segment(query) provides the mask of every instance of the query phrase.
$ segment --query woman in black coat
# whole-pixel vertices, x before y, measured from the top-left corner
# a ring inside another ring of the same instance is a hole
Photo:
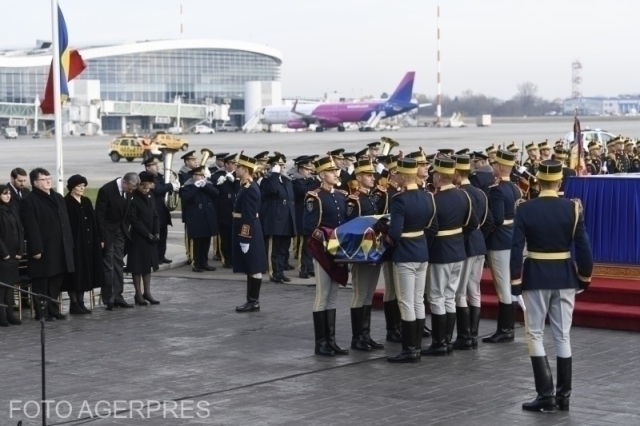
[[[146,306],[147,301],[152,304],[161,303],[153,298],[150,291],[151,270],[158,271],[158,256],[157,243],[159,239],[159,223],[154,196],[150,192],[153,186],[153,174],[144,171],[139,174],[140,178],[140,184],[132,196],[130,212],[131,234],[131,240],[127,260],[127,266],[132,275],[135,291],[135,305]],[[141,290],[141,279],[144,286],[144,294]]]
[[[71,226],[74,244],[74,258],[75,272],[67,274],[63,288],[69,293],[70,305],[69,313],[74,315],[79,314],[89,314],[93,313],[84,305],[84,293],[96,288],[100,288],[103,282],[102,249],[104,245],[99,236],[95,212],[91,200],[83,195],[88,182],[86,178],[77,174],[70,177],[67,184],[68,194],[64,197]]]
[[[18,283],[19,279],[19,262],[22,256],[24,239],[21,220],[20,219],[18,208],[16,203],[11,203],[11,193],[10,188],[6,185],[0,185],[0,282],[12,285]],[[15,317],[13,313],[14,293],[12,289],[0,287],[0,304],[6,305],[6,308],[0,306],[0,326],[6,327],[11,324],[20,325],[21,321]]]

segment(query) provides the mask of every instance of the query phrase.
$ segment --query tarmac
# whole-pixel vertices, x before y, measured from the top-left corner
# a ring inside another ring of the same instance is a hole
[[[589,425],[639,425],[638,385],[640,378],[639,334],[635,333],[581,328],[572,329],[574,368],[573,392],[570,412],[540,413],[523,412],[520,405],[536,396],[522,325],[518,325],[515,343],[496,345],[481,344],[477,350],[455,352],[451,357],[423,358],[419,364],[393,365],[384,358],[399,353],[400,344],[386,343],[383,350],[326,358],[313,355],[313,329],[311,313],[315,290],[312,280],[293,279],[291,285],[263,282],[260,312],[237,314],[233,308],[245,301],[245,278],[226,269],[196,274],[184,262],[180,220],[170,234],[168,255],[174,263],[152,275],[152,293],[162,304],[108,312],[98,305],[92,314],[46,323],[46,398],[50,401],[48,425],[345,425]],[[40,324],[25,318],[25,324],[0,330],[4,344],[0,348],[4,374],[0,386],[0,425],[15,425],[21,420],[24,426],[41,424],[37,405],[41,397]],[[338,300],[337,342],[349,348],[351,288],[340,289]],[[372,336],[384,342],[384,314],[374,310],[372,321]],[[544,341],[555,377],[554,347],[548,331]],[[495,329],[495,321],[481,320],[480,335],[490,335]],[[132,286],[126,285],[125,299],[132,301]]]

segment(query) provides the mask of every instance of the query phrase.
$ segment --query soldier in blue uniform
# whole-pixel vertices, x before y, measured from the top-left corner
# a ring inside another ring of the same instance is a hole
[[[403,189],[394,196],[391,205],[390,227],[386,238],[393,247],[392,257],[396,279],[396,291],[402,319],[402,351],[397,355],[386,359],[393,363],[412,363],[420,360],[425,314],[424,296],[427,270],[430,255],[424,233],[434,235],[438,229],[438,221],[433,193],[425,191],[418,186],[416,177],[418,164],[415,159],[401,158],[397,160],[396,178]]]
[[[601,174],[602,169],[601,148],[597,141],[591,141],[588,145],[588,151],[589,155],[585,159],[587,171],[590,175],[597,175]]]
[[[184,165],[179,169],[178,176],[180,186],[184,185],[184,183],[192,177],[192,170],[197,167],[197,159],[195,155],[195,151],[190,151],[180,157],[184,161]],[[185,225],[184,239],[186,256],[189,264],[193,264],[193,243],[188,234],[188,231]],[[185,213],[183,209],[181,212],[181,217],[182,223],[185,223]]]
[[[469,180],[473,186],[480,189],[487,194],[488,194],[490,186],[494,184],[495,180],[492,167],[487,164],[488,156],[481,152],[474,151],[470,156],[472,163],[472,170],[469,176]]]
[[[498,149],[495,145],[496,144],[493,144],[485,149],[488,158],[487,162],[492,163],[496,161],[496,156]]]
[[[298,235],[298,250],[299,256],[298,261],[299,277],[305,279],[312,277],[314,273],[313,261],[307,247],[308,238],[311,236],[304,233],[303,226],[304,201],[307,193],[318,188],[321,182],[313,175],[313,167],[311,163],[311,157],[306,156],[298,157],[295,165],[297,170],[292,174],[292,184],[294,195],[294,199],[296,222],[296,228]]]
[[[576,293],[587,289],[591,280],[593,265],[593,257],[581,210],[581,201],[561,199],[557,194],[562,177],[562,164],[558,161],[542,161],[537,176],[541,186],[540,198],[522,203],[517,210],[510,261],[511,294],[522,298],[526,309],[524,313],[526,338],[533,369],[537,396],[534,401],[523,404],[522,408],[529,411],[552,410],[557,406],[562,410],[569,410],[569,403],[572,387],[572,355],[570,343],[570,330]],[[553,378],[543,344],[545,321],[547,314],[555,343],[557,358],[557,382],[554,395]],[[526,245],[528,253],[523,265],[523,251]],[[571,256],[572,245],[575,249],[575,258]]]
[[[186,181],[181,190],[185,220],[185,228],[193,241],[193,263],[192,268],[193,272],[214,271],[217,269],[208,264],[208,255],[212,237],[218,234],[218,226],[215,208],[215,201],[219,194],[219,190],[208,180],[205,177],[206,166],[202,166],[197,168],[193,169],[191,178]]]
[[[259,217],[261,198],[260,188],[253,180],[254,172],[258,166],[255,158],[246,156],[241,153],[238,157],[237,166],[235,173],[240,182],[240,188],[235,199],[232,214],[233,223],[232,232],[232,238],[233,272],[247,274],[247,289],[246,304],[236,307],[237,312],[260,311],[259,298],[262,280],[262,275],[267,269],[267,261],[262,230]]]
[[[353,297],[351,304],[351,315],[352,335],[351,348],[360,351],[369,351],[373,349],[383,349],[384,345],[373,340],[370,335],[371,323],[372,301],[379,277],[382,265],[354,264],[352,268]],[[371,158],[356,161],[354,172],[359,189],[348,197],[346,204],[346,221],[363,216],[369,216],[381,214],[377,201],[374,197],[373,191],[375,184],[375,170]]]
[[[260,215],[266,242],[270,281],[276,283],[291,282],[290,278],[284,275],[285,266],[288,264],[289,250],[293,236],[297,233],[294,204],[294,192],[291,178],[285,173],[286,158],[283,154],[277,153],[268,159],[268,163],[271,167],[271,171],[262,181],[261,187],[262,197],[262,203]]]
[[[303,231],[305,235],[310,235],[309,243],[310,249],[313,244],[322,246],[327,233],[336,228],[345,221],[346,200],[347,195],[346,191],[334,189],[339,181],[338,173],[340,169],[334,162],[332,156],[321,158],[315,162],[315,169],[321,180],[321,184],[319,188],[308,193],[304,201],[305,209],[303,215]],[[343,265],[336,265],[332,260],[322,256],[323,252],[312,251],[316,284],[316,294],[313,309],[313,314],[315,337],[315,354],[324,356],[347,355],[349,351],[338,346],[335,339],[336,308],[339,284],[336,275],[347,268]]]
[[[466,258],[463,262],[459,286],[456,295],[456,311],[457,337],[453,345],[454,350],[460,349],[465,350],[477,348],[477,341],[480,316],[481,302],[480,282],[486,253],[486,247],[482,227],[491,226],[491,217],[488,210],[488,199],[486,194],[481,190],[473,186],[468,179],[470,171],[470,156],[454,156],[456,173],[453,183],[468,194],[472,202],[473,213],[479,226],[465,237],[465,248]]]
[[[210,179],[219,191],[219,195],[216,199],[215,205],[218,221],[219,229],[218,244],[219,242],[218,252],[220,255],[223,268],[232,268],[232,235],[233,217],[232,219],[233,208],[240,185],[235,173],[237,161],[237,154],[233,153],[224,158],[224,168],[212,175]]]
[[[555,159],[561,162],[563,166],[562,172],[563,176],[559,190],[558,195],[562,197],[564,196],[564,189],[566,185],[567,178],[573,176],[577,176],[577,172],[573,169],[567,167],[568,151],[562,147],[556,146],[554,149],[554,153]]]
[[[486,241],[490,268],[492,273],[495,288],[499,298],[499,308],[497,324],[497,331],[491,336],[483,339],[483,343],[493,343],[512,342],[514,338],[515,314],[510,291],[509,272],[509,263],[516,203],[521,197],[521,190],[509,180],[510,173],[515,162],[515,154],[502,150],[497,152],[494,173],[498,181],[490,188],[489,197],[489,210],[492,216],[493,224]]]
[[[473,213],[472,202],[467,192],[457,189],[453,183],[455,172],[455,160],[444,157],[435,159],[434,166],[434,184],[437,188],[434,197],[438,222],[438,230],[437,234],[429,236],[429,266],[427,284],[428,301],[430,306],[432,325],[432,343],[429,348],[422,351],[422,355],[434,356],[452,354],[452,340],[456,319],[456,307],[455,296],[459,285],[463,262],[466,258],[464,238],[479,226],[477,218]]]

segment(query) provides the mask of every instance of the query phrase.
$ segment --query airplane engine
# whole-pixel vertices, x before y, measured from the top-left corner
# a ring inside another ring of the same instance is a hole
[[[304,129],[308,127],[307,123],[304,121],[300,119],[296,119],[292,120],[287,121],[287,127],[291,129]]]

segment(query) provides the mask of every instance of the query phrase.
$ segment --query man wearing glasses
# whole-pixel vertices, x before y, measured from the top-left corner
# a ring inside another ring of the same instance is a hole
[[[100,239],[104,241],[103,256],[103,264],[105,279],[101,292],[103,302],[106,306],[106,310],[113,310],[113,307],[131,308],[134,306],[127,303],[122,296],[123,288],[123,277],[125,241],[130,238],[128,214],[129,210],[131,193],[136,189],[140,182],[138,174],[131,172],[106,184],[99,189],[96,202],[96,215]]]

